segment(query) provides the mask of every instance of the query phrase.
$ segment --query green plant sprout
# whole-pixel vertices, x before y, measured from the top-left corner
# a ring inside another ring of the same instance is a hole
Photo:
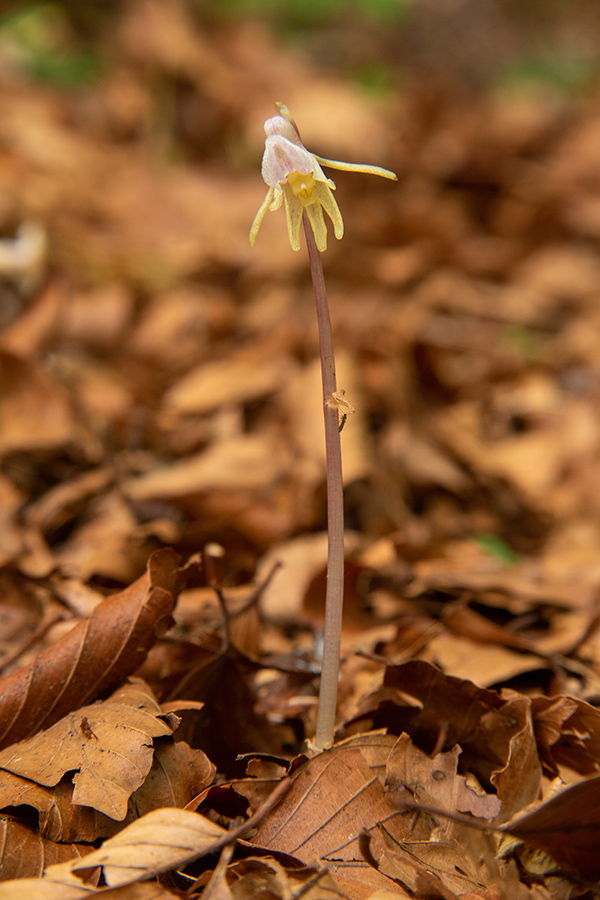
[[[328,558],[324,637],[318,711],[314,746],[319,751],[333,745],[340,660],[344,578],[344,520],[342,466],[340,432],[348,413],[354,412],[343,391],[337,388],[333,342],[320,252],[327,248],[327,231],[323,210],[332,221],[336,238],[341,239],[344,229],[341,213],[332,193],[336,184],[323,173],[322,165],[339,170],[374,174],[397,181],[394,172],[375,166],[354,164],[325,159],[310,153],[303,145],[296,125],[287,107],[281,103],[275,103],[277,115],[265,121],[266,142],[262,163],[262,176],[269,188],[250,230],[250,244],[254,244],[257,233],[267,209],[276,210],[284,203],[289,237],[292,249],[300,250],[300,226],[302,222],[306,241],[316,304],[320,348],[325,430],[327,487]]]

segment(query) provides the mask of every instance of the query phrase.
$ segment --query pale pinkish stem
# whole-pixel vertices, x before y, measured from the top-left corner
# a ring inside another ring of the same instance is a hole
[[[344,520],[342,466],[338,408],[327,405],[337,388],[332,334],[321,258],[308,217],[304,212],[303,221],[315,297],[320,346],[326,450],[327,485],[328,545],[327,581],[324,638],[321,678],[315,744],[319,750],[333,745],[340,660],[344,578]]]

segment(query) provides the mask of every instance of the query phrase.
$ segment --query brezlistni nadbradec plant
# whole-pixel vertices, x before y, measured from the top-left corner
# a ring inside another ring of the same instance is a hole
[[[323,212],[331,219],[336,239],[341,239],[344,232],[343,220],[333,193],[336,184],[323,173],[322,166],[346,171],[373,174],[396,180],[394,172],[376,166],[348,163],[322,158],[308,151],[302,143],[296,124],[284,103],[276,103],[277,115],[265,121],[266,142],[262,163],[262,176],[268,187],[267,194],[253,222],[250,233],[250,244],[254,244],[261,223],[267,210],[278,210],[284,202],[289,239],[293,250],[300,250],[300,228],[302,224],[305,235],[315,297],[320,346],[325,430],[327,481],[328,557],[324,638],[318,713],[314,747],[319,751],[333,745],[340,659],[344,577],[344,521],[342,467],[340,433],[347,414],[354,411],[342,389],[337,389],[332,335],[320,253],[327,248],[327,229]]]

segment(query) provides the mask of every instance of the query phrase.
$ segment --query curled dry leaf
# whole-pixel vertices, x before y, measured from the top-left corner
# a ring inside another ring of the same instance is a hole
[[[69,714],[50,728],[25,741],[0,751],[0,769],[47,787],[55,787],[68,772],[75,772],[72,802],[77,805],[91,807],[118,821],[126,817],[130,795],[142,785],[151,769],[154,754],[153,739],[171,735],[179,720],[171,714],[164,716],[149,689],[143,682],[137,681],[123,687],[107,700]],[[16,805],[13,799],[4,805]]]
[[[249,900],[261,896],[269,896],[276,898],[301,897],[305,900],[342,900],[345,896],[336,886],[333,880],[325,868],[319,870],[308,868],[294,869],[285,867],[273,858],[255,858],[251,857],[234,864],[230,869],[235,878],[231,886],[230,896],[235,900]]]
[[[504,827],[506,831],[520,838],[532,846],[550,854],[559,865],[590,881],[596,882],[600,877],[600,857],[598,853],[598,845],[600,834],[600,776],[595,776],[566,788],[540,805],[531,812],[516,817]]]
[[[40,879],[21,879],[0,884],[0,900],[8,900],[37,897],[53,900],[76,900],[96,891],[88,887],[97,871],[101,871],[104,880],[109,887],[119,887],[145,880],[153,875],[183,866],[206,854],[220,849],[228,838],[227,830],[196,813],[175,809],[159,809],[149,813],[126,827],[116,836],[107,840],[99,849],[87,854],[84,859],[48,866]],[[18,893],[27,884],[28,893]],[[47,884],[53,887],[46,892]],[[128,892],[124,897],[131,898]],[[81,893],[75,893],[78,887]]]
[[[73,884],[69,884],[35,879],[25,878],[0,885],[0,900],[30,900],[34,897],[38,900],[84,900],[98,894],[95,888],[90,885],[84,885],[75,878]],[[147,882],[115,889],[103,890],[100,896],[109,900],[168,900],[177,896],[163,889],[159,884]]]
[[[84,879],[97,868],[101,868],[104,880],[110,886],[118,886],[146,879],[151,876],[186,864],[220,848],[227,833],[225,829],[197,813],[175,809],[160,809],[149,813],[128,826],[116,836],[107,840],[101,847],[70,867],[70,872]],[[50,869],[46,875],[53,874]]]
[[[484,879],[491,880],[476,856],[473,860],[463,842],[451,841],[396,841],[383,830],[388,847],[379,864],[379,870],[395,881],[407,886],[410,892],[407,896],[444,898],[444,900],[456,900],[460,897],[468,897],[473,900],[490,896],[483,884]],[[500,896],[494,892],[491,896]]]
[[[448,676],[432,665],[422,660],[415,660],[402,665],[388,666],[384,676],[384,687],[398,692],[395,697],[393,714],[395,727],[406,731],[423,750],[432,751],[442,737],[442,749],[450,749],[459,743],[463,752],[462,758],[483,784],[487,784],[493,773],[503,770],[510,756],[511,741],[524,730],[528,708],[516,708],[496,691],[484,689],[467,680]],[[417,700],[420,706],[408,705],[406,695]],[[378,726],[383,725],[385,716],[375,716]]]
[[[501,711],[509,722],[511,717],[520,725],[520,729],[514,730],[510,739],[509,754],[505,767],[492,773],[490,780],[496,790],[502,805],[501,814],[495,819],[495,824],[507,821],[515,813],[534,801],[539,797],[542,783],[542,767],[531,714],[531,699],[516,695],[505,703]]]
[[[144,660],[148,649],[155,643],[157,625],[172,612],[180,585],[179,558],[173,550],[165,549],[154,552],[148,562],[147,572],[125,590],[104,600],[89,617],[79,623],[59,641],[45,650],[29,665],[0,680],[0,747],[5,747],[52,725],[69,712],[91,701],[100,694],[119,683],[138,668]]]
[[[559,766],[565,766],[583,775],[591,775],[597,773],[600,756],[600,712],[597,708],[582,700],[563,696],[551,697],[537,697],[532,700],[533,719],[536,737],[547,772],[552,778],[559,774]]]

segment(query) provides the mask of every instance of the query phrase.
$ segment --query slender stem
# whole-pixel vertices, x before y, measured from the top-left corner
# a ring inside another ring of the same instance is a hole
[[[332,394],[337,390],[333,342],[321,259],[307,215],[303,213],[303,221],[315,297],[320,346],[325,431],[327,478],[328,550],[326,603],[323,656],[315,744],[317,748],[324,749],[333,744],[340,659],[344,577],[344,523],[342,467],[338,409],[329,403]]]

